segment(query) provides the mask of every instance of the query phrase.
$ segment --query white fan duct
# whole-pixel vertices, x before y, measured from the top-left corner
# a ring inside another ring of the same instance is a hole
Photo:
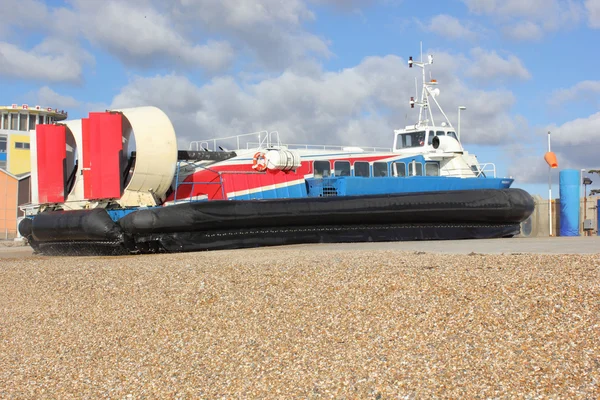
[[[157,107],[147,106],[141,107],[109,110],[123,114],[123,149],[126,156],[125,163],[129,160],[134,149],[136,153],[135,161],[132,167],[132,171],[126,179],[123,196],[117,202],[122,206],[154,206],[162,203],[175,175],[177,160],[177,142],[174,127],[165,113]]]

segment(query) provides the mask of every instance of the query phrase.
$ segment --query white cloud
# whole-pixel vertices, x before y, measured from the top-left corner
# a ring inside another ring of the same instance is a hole
[[[474,58],[474,62],[471,66],[467,68],[467,75],[478,78],[487,80],[496,78],[509,77],[528,80],[531,76],[530,72],[525,68],[519,58],[513,55],[509,55],[505,60],[494,51],[486,51],[480,48],[474,48],[471,52]]]
[[[560,29],[569,29],[577,25],[584,14],[583,4],[570,0],[462,0],[471,12],[477,15],[484,15],[492,17],[493,21],[503,26],[503,30],[507,36],[516,40],[529,40],[540,37],[543,33]]]
[[[465,25],[463,22],[452,16],[444,14],[440,14],[433,17],[430,22],[425,28],[427,30],[438,34],[447,38],[456,39],[467,39],[471,40],[476,38],[476,33]]]
[[[0,42],[0,75],[14,78],[36,80],[54,82],[63,82],[80,83],[83,79],[83,65],[91,61],[87,52],[74,52],[68,43],[63,43],[52,40],[47,40],[30,50],[24,50],[12,44],[4,42]]]
[[[503,29],[504,34],[508,37],[515,40],[522,41],[535,41],[540,40],[543,36],[543,32],[539,25],[530,21],[522,21],[510,26],[508,26]]]
[[[220,1],[206,0],[190,1],[180,0],[172,10],[174,21],[180,26],[185,26],[188,31],[200,24],[203,32],[221,36],[232,42],[239,52],[248,52],[253,55],[260,66],[269,70],[280,70],[291,66],[299,61],[312,56],[327,57],[331,55],[328,43],[323,39],[306,31],[303,27],[303,23],[315,21],[315,16],[302,0],[289,0],[285,1],[275,0],[226,0]]]
[[[571,102],[575,100],[580,101],[587,98],[587,100],[592,100],[600,95],[600,81],[585,80],[587,81],[582,81],[571,87],[566,89],[561,89],[554,91],[548,102],[550,104],[555,106]]]
[[[242,85],[230,77],[216,77],[204,86],[196,86],[186,78],[178,75],[157,76],[150,78],[138,77],[124,87],[111,104],[112,108],[154,105],[164,110],[172,120],[180,139],[193,140],[234,135],[262,130],[278,130],[287,143],[318,143],[363,145],[391,147],[393,130],[416,122],[418,110],[409,108],[408,100],[414,93],[414,81],[417,71],[408,68],[405,60],[395,56],[365,58],[359,65],[336,72],[313,71],[309,76],[289,69],[277,76]],[[470,144],[479,143],[495,144],[505,141],[515,124],[508,113],[514,102],[514,96],[508,91],[487,91],[470,89],[455,76],[461,65],[453,55],[441,53],[436,55],[436,66],[439,62],[444,68],[434,74],[443,88],[439,99],[451,120],[456,121],[457,105],[467,105],[468,111],[462,114],[462,138]],[[441,120],[438,112],[435,119],[439,124]]]
[[[35,95],[36,104],[44,105],[48,105],[49,107],[62,109],[66,110],[73,109],[80,107],[81,103],[73,97],[69,96],[61,95],[57,93],[47,86],[43,86],[43,87],[39,89]]]
[[[596,29],[600,28],[600,0],[585,0],[585,6],[588,13],[588,22],[590,27]]]

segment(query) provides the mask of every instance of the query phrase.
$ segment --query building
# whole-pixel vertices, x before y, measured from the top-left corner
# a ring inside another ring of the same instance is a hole
[[[0,169],[0,240],[13,239],[18,236],[17,223],[20,217],[24,216],[23,212],[19,210],[18,205],[29,203],[31,198],[30,172],[19,175],[13,175],[4,170]]]
[[[30,134],[35,132],[36,125],[45,123],[49,124],[65,120],[67,116],[66,112],[44,107],[12,104],[11,106],[0,106],[0,239],[12,239],[18,236],[17,229],[17,220],[23,214],[17,206],[31,202],[30,175],[31,168],[30,147]]]
[[[16,176],[21,175],[30,171],[30,132],[35,130],[37,124],[58,122],[67,119],[67,113],[56,109],[46,108],[39,106],[30,107],[26,104],[22,105],[13,104],[10,106],[0,106],[0,168]]]

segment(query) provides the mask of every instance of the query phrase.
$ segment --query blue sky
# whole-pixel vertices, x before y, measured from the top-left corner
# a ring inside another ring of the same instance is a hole
[[[407,105],[420,69],[408,69],[406,61],[410,55],[418,59],[419,43],[436,58],[431,73],[440,83],[440,102],[455,125],[458,105],[468,107],[461,114],[462,144],[482,162],[495,162],[499,176],[514,176],[516,186],[547,198],[548,167],[543,160],[549,129],[561,168],[600,169],[597,143],[600,139],[600,55],[595,51],[600,34],[600,0],[455,0],[421,3],[405,0],[219,0],[173,1],[143,0],[69,1],[3,0],[7,12],[0,13],[0,104],[26,103],[67,109],[73,119],[105,108],[156,105],[165,111],[174,123],[182,148],[191,140],[245,133],[264,129],[278,131],[286,143],[316,143],[391,146],[393,129],[415,121],[416,112]],[[558,170],[553,170],[553,195],[558,196]],[[600,187],[600,175],[591,175],[595,188]]]

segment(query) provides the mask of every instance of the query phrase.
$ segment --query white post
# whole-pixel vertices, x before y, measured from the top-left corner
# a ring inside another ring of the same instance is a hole
[[[466,110],[466,107],[464,106],[459,106],[458,109],[458,133],[457,131],[458,140],[460,141],[461,122],[461,110]]]
[[[549,236],[552,236],[552,208],[551,175],[551,170],[553,169],[549,165],[548,182],[549,195],[548,204],[549,208],[548,212],[549,220]],[[548,131],[548,152],[551,152],[551,133],[552,132]]]

